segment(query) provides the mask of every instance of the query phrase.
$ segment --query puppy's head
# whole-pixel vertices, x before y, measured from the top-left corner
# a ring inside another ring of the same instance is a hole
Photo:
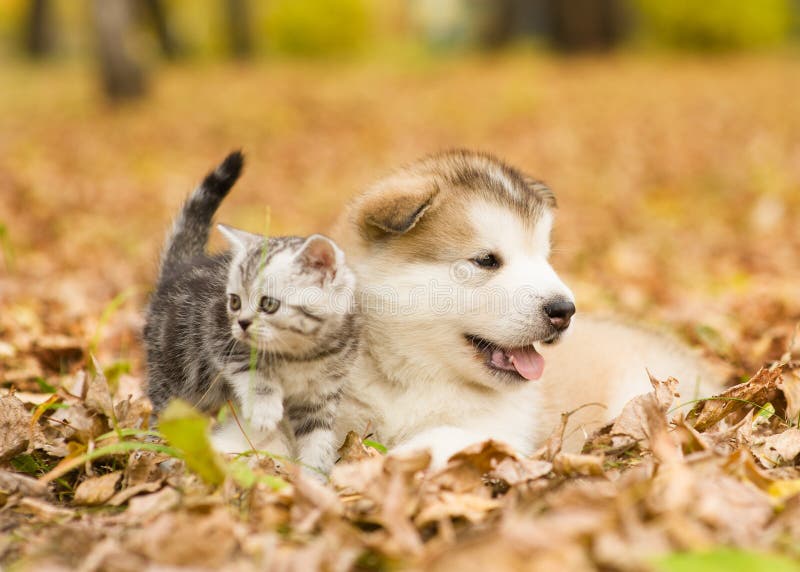
[[[426,158],[387,177],[354,201],[340,230],[360,282],[359,300],[364,315],[367,340],[387,373],[423,371],[433,376],[440,374],[495,388],[506,388],[540,378],[545,364],[535,345],[555,342],[568,327],[575,309],[572,294],[548,263],[555,198],[545,185],[488,155],[458,150]]]

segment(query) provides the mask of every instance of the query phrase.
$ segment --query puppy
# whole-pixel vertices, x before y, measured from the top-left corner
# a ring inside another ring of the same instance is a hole
[[[357,302],[363,323],[361,348],[345,390],[336,429],[341,439],[348,430],[373,432],[373,438],[396,450],[429,448],[436,467],[465,446],[491,438],[508,443],[524,454],[531,453],[555,427],[561,413],[591,402],[603,405],[585,408],[574,418],[569,445],[576,448],[585,434],[616,415],[627,399],[650,390],[647,369],[657,377],[675,376],[684,384],[684,397],[690,399],[695,388],[717,383],[705,365],[676,342],[620,322],[583,317],[573,321],[574,296],[549,263],[550,239],[556,200],[546,185],[489,155],[467,151],[453,151],[425,158],[387,176],[354,200],[336,225],[333,235],[346,252],[358,279]]]

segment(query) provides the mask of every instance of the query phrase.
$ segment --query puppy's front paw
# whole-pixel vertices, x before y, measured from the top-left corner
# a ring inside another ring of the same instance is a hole
[[[268,433],[273,431],[281,420],[283,416],[283,407],[282,400],[278,397],[272,396],[268,396],[254,401],[251,413],[248,420],[251,426],[256,430]]]

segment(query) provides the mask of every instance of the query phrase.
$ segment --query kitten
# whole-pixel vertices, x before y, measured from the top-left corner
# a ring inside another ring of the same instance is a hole
[[[325,236],[269,238],[218,224],[232,248],[226,253],[211,255],[204,253],[213,215],[238,178],[243,166],[243,154],[234,152],[208,176],[184,204],[165,247],[158,281],[147,311],[144,339],[147,353],[148,394],[157,413],[174,397],[185,399],[206,412],[213,412],[231,398],[237,401],[243,416],[250,426],[260,433],[272,432],[286,415],[301,463],[328,471],[335,460],[333,422],[344,379],[358,347],[357,325],[353,307],[354,275],[345,263],[344,253]]]

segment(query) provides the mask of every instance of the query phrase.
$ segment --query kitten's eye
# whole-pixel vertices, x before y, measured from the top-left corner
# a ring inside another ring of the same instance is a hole
[[[235,294],[229,294],[229,304],[230,310],[236,312],[241,309],[241,300],[239,296]]]
[[[470,260],[474,263],[474,264],[482,268],[489,269],[496,269],[500,267],[500,261],[494,253],[488,252],[489,253],[484,253],[477,256]]]
[[[280,305],[280,301],[274,298],[267,296],[261,298],[259,306],[260,310],[268,314],[273,314],[279,309]]]

